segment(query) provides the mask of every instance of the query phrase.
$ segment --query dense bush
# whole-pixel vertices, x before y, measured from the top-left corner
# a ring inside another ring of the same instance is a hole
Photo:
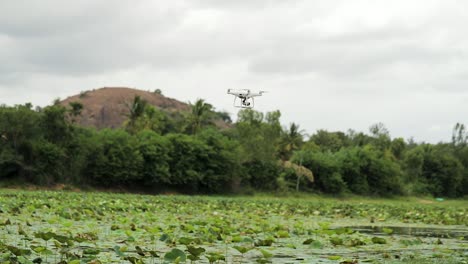
[[[70,109],[59,105],[33,110],[30,104],[11,107],[0,105],[0,180],[14,180],[46,185],[57,183],[68,183],[106,187],[145,188],[163,190],[168,188],[193,193],[225,193],[244,189],[287,192],[297,188],[308,191],[332,194],[349,193],[384,196],[408,194],[459,197],[468,194],[468,136],[463,125],[457,124],[451,143],[419,144],[399,138],[392,139],[387,129],[381,124],[372,126],[369,134],[351,131],[347,133],[321,130],[304,141],[305,135],[298,125],[293,123],[283,128],[280,123],[281,112],[276,111],[265,114],[250,110],[240,110],[237,122],[222,130],[215,128],[212,118],[222,116],[227,120],[226,113],[216,113],[212,106],[201,100],[192,105],[192,111],[185,113],[166,113],[149,106],[144,101],[136,98],[129,114],[129,120],[122,129],[93,130],[76,126],[74,121],[80,110],[79,105],[73,104]],[[296,171],[283,164],[292,164],[312,171],[315,182],[302,179]]]

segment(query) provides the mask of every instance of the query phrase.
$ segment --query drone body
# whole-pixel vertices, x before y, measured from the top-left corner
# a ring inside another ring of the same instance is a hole
[[[266,92],[264,91],[259,91],[258,93],[254,93],[252,92],[248,89],[228,89],[227,93],[235,96],[234,99],[234,105],[235,107],[244,108],[253,108],[254,106],[254,97],[262,96],[262,94]]]

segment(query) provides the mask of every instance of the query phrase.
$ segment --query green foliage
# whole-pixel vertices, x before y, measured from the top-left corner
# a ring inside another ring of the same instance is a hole
[[[143,166],[143,157],[139,151],[136,138],[122,130],[104,130],[94,138],[95,147],[92,151],[89,156],[86,175],[90,177],[93,182],[96,182],[105,186],[110,186],[114,184],[127,184],[137,180],[141,180],[142,175],[141,170]]]
[[[169,155],[171,150],[171,146],[168,139],[152,131],[145,130],[137,134],[138,150],[141,154],[143,159],[143,163],[142,172],[144,181],[147,185],[168,184],[170,183],[170,168],[169,164],[171,159]]]
[[[279,155],[282,160],[289,160],[291,157],[294,151],[299,150],[303,143],[304,133],[304,131],[299,129],[299,125],[295,124],[296,123],[291,123],[288,129],[284,129],[281,134],[280,142]]]
[[[211,104],[207,103],[202,99],[198,99],[195,104],[191,104],[191,112],[187,119],[188,123],[187,130],[192,134],[197,134],[203,126],[211,125],[213,119],[215,115],[213,106]]]
[[[328,193],[338,194],[344,192],[347,188],[346,183],[344,182],[340,173],[340,168],[339,164],[337,160],[331,152],[315,152],[311,151],[305,153],[303,161],[303,166],[304,166],[311,170],[314,174],[316,184],[316,188],[325,192]]]
[[[65,150],[61,147],[45,140],[35,141],[33,147],[33,154],[32,165],[34,169],[34,175],[33,182],[41,185],[46,184],[50,184],[62,181],[61,176],[64,175],[65,165],[63,161],[66,155]]]
[[[138,119],[142,117],[144,115],[147,105],[147,101],[143,99],[139,96],[135,96],[133,101],[131,105],[129,105],[129,115],[128,113],[129,119],[126,128],[129,133],[135,134],[138,130],[137,123]]]
[[[76,117],[80,115],[83,108],[83,104],[79,102],[70,102],[69,104],[71,108],[69,111],[70,115],[71,115],[71,119],[72,123],[75,123],[76,121]]]
[[[463,241],[466,237],[466,224],[468,220],[468,209],[464,200],[448,200],[438,203],[426,204],[417,199],[394,200],[353,198],[347,199],[313,198],[309,197],[293,198],[267,196],[257,197],[190,196],[178,195],[144,195],[90,192],[0,190],[0,263],[98,263],[163,263],[215,262],[224,263],[265,263],[298,262],[298,255],[306,263],[315,263],[340,256],[349,256],[349,251],[359,251],[359,261],[371,260],[380,263],[382,251],[400,255],[399,259],[416,255],[425,260],[431,260],[434,253],[452,257],[460,263],[466,256]],[[378,218],[377,226],[362,226],[372,216]],[[411,221],[411,228],[406,226]]]
[[[345,134],[341,132],[330,132],[323,130],[318,130],[316,134],[312,135],[310,139],[311,142],[315,143],[315,145],[319,146],[322,151],[328,151],[335,152],[346,146],[347,138]]]
[[[70,138],[70,126],[67,122],[66,117],[66,112],[67,112],[66,108],[60,105],[53,105],[43,109],[43,113],[41,121],[43,128],[45,139],[53,143],[58,144],[65,144]]]
[[[349,192],[357,194],[382,196],[403,194],[460,197],[468,194],[468,135],[464,124],[455,124],[451,143],[419,144],[412,140],[406,141],[401,138],[391,138],[388,130],[380,123],[370,126],[370,134],[350,130],[346,133],[319,130],[304,143],[305,134],[297,123],[291,123],[289,127],[283,128],[280,121],[281,113],[277,111],[262,113],[248,109],[239,111],[237,122],[221,131],[211,124],[218,117],[230,123],[229,113],[215,112],[212,105],[199,98],[192,106],[189,113],[165,112],[149,105],[137,95],[129,107],[128,120],[123,129],[97,131],[77,126],[75,121],[84,106],[78,102],[72,102],[67,109],[57,102],[49,107],[33,109],[31,104],[12,106],[0,105],[0,180],[17,180],[40,184],[70,183],[110,187],[130,187],[163,190],[167,189],[193,193],[210,193],[239,192],[243,190],[262,190],[286,194],[293,189],[304,191],[337,194]],[[297,170],[302,164],[313,177],[307,178],[299,175]]]

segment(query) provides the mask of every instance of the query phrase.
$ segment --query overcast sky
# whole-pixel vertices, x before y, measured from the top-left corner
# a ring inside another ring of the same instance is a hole
[[[382,121],[393,136],[432,142],[449,141],[456,121],[468,124],[468,1],[397,0],[340,1],[244,0],[228,1],[217,0],[157,1],[84,0],[76,1],[50,0],[1,0],[0,7],[0,104],[14,105],[28,102],[43,106],[49,104],[57,97],[65,98],[83,91],[106,86],[124,86],[148,90],[161,89],[164,95],[186,102],[202,98],[213,104],[217,110],[226,110],[236,117],[238,109],[233,107],[233,97],[226,94],[227,88],[259,90],[269,90],[268,94],[256,100],[256,109],[263,112],[281,110],[283,124],[297,123],[310,134],[320,129],[345,131],[349,129],[367,132],[370,125]]]

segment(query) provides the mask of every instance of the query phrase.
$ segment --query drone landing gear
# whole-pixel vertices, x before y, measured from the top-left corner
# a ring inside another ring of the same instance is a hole
[[[240,108],[253,108],[254,106],[254,99],[252,98],[241,98],[235,97],[234,100],[234,106]]]

